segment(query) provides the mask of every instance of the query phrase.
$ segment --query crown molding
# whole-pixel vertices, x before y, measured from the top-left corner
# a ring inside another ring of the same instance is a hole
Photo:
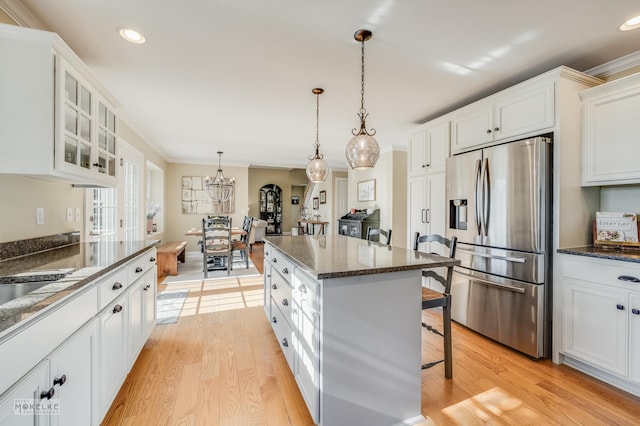
[[[585,71],[585,73],[599,78],[604,78],[627,70],[640,65],[640,50],[613,60]]]
[[[42,30],[46,30],[45,25],[37,18],[18,0],[0,0],[0,9],[5,13],[20,26],[38,29]]]

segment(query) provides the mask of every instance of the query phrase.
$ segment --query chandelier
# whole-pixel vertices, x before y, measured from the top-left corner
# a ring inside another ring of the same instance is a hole
[[[319,95],[325,91],[321,88],[315,88],[311,91],[316,95],[316,131],[315,150],[315,154],[308,157],[310,161],[306,168],[306,174],[310,181],[318,183],[326,180],[328,174],[329,168],[327,164],[323,159],[323,155],[319,153]]]
[[[220,163],[221,163],[221,156],[224,152],[218,151],[217,153],[219,157],[219,166],[216,175],[212,180],[208,175],[204,181],[206,190],[213,201],[220,202],[228,201],[232,197],[234,178],[226,179],[223,174]]]
[[[360,119],[360,129],[355,128],[351,131],[354,136],[348,143],[345,150],[347,160],[352,169],[358,169],[373,168],[378,160],[380,150],[378,143],[374,137],[376,132],[374,128],[367,132],[365,121],[368,115],[364,106],[364,43],[372,37],[372,31],[362,29],[357,31],[354,35],[355,40],[361,43],[361,106],[358,115]]]

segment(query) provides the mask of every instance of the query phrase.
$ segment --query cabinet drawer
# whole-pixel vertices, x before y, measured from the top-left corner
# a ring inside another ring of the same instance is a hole
[[[277,271],[287,282],[291,283],[294,269],[293,263],[289,260],[281,253],[275,250],[271,250],[271,256],[270,263],[271,261],[273,271]]]
[[[640,290],[640,282],[635,282],[634,280],[640,281],[640,266],[632,263],[619,261],[611,261],[589,258],[577,259],[573,259],[569,256],[565,256],[563,260],[563,276],[569,277],[585,281],[618,286],[622,288],[633,290]]]
[[[128,278],[130,283],[132,283],[140,277],[147,271],[154,266],[155,266],[157,257],[156,251],[155,247],[150,250],[139,256],[130,262],[127,268],[128,270]]]
[[[103,309],[112,301],[117,297],[124,293],[129,283],[127,276],[127,268],[121,268],[117,272],[102,280],[98,283],[100,299],[99,311]]]
[[[288,281],[278,273],[272,270],[271,285],[271,297],[274,305],[277,305],[285,316],[288,323],[291,323],[291,317],[292,289]],[[271,307],[272,311],[275,308]]]
[[[283,353],[292,372],[294,371],[294,355],[295,357],[292,338],[293,333],[289,323],[285,320],[285,316],[272,298],[271,302],[272,306],[271,313],[271,322],[276,338]]]
[[[98,302],[96,285],[89,284],[89,289],[61,306],[44,315],[28,327],[19,331],[6,341],[0,344],[0,366],[11,366],[11,368],[3,368],[0,377],[0,394],[36,365],[98,312],[97,306]]]

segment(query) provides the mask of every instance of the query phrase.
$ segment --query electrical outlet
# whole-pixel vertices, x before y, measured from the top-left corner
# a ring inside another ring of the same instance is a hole
[[[44,209],[42,208],[36,208],[36,225],[44,225]]]
[[[81,220],[81,210],[80,208],[76,208],[75,211],[75,218],[76,222],[80,222]]]
[[[72,222],[73,220],[73,208],[69,207],[66,210],[66,222]]]

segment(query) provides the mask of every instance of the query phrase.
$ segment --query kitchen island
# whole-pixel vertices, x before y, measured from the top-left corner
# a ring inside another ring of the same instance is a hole
[[[381,425],[410,425],[424,420],[421,411],[421,270],[459,264],[456,260],[339,235],[266,237],[264,274],[265,280],[264,307],[278,341],[315,423],[321,425],[354,424]]]

